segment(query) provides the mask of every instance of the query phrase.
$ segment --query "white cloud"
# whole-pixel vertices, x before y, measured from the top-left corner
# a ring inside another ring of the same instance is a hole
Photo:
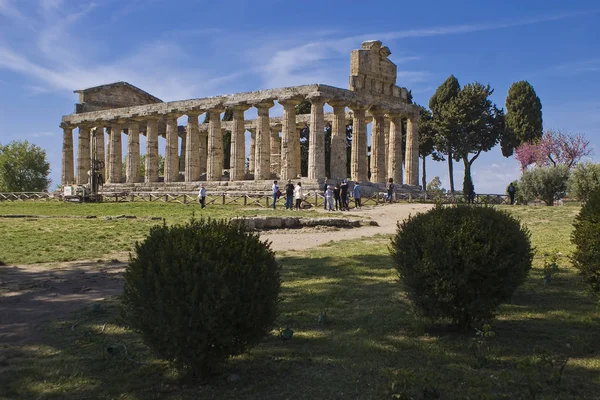
[[[44,132],[38,132],[31,134],[31,137],[37,138],[46,137],[50,137],[57,136],[56,132],[51,132],[48,131]]]

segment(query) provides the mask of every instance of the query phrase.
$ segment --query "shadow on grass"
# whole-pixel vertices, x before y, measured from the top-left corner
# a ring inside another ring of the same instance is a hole
[[[357,248],[342,255],[331,249],[318,250],[305,257],[290,256],[279,259],[283,266],[282,299],[276,329],[250,352],[232,359],[223,368],[222,373],[205,385],[181,379],[168,364],[154,358],[138,337],[117,320],[116,300],[106,302],[102,312],[88,311],[67,322],[51,324],[42,345],[14,347],[12,356],[0,362],[0,387],[8,388],[6,398],[59,398],[63,399],[104,398],[144,399],[159,398],[277,399],[390,398],[394,395],[418,398],[450,398],[591,398],[600,391],[599,366],[593,351],[598,338],[597,312],[580,287],[575,275],[560,276],[561,288],[545,287],[534,276],[492,326],[496,336],[477,353],[474,348],[475,333],[455,333],[438,324],[430,324],[415,316],[402,290],[385,249],[378,248],[365,255]],[[553,354],[565,353],[574,359],[566,365],[561,383],[551,382],[552,370],[542,368],[533,349],[537,343]],[[284,341],[278,338],[276,330],[290,326],[295,332],[293,339]],[[564,340],[566,332],[580,340],[567,353]],[[556,308],[573,311],[574,319],[556,312]],[[327,317],[325,322],[317,320],[323,312]],[[536,296],[527,294],[534,289]],[[582,318],[587,311],[589,320]]]

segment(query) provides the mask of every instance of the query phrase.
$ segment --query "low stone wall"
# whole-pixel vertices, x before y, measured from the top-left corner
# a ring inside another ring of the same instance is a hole
[[[254,230],[290,229],[299,229],[305,227],[325,226],[343,228],[353,228],[361,226],[361,221],[357,220],[352,220],[341,218],[315,218],[262,216],[260,217],[238,217],[231,219],[245,223],[248,228]]]

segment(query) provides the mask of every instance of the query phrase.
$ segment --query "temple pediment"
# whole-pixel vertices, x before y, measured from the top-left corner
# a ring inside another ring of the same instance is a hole
[[[80,113],[143,105],[162,103],[162,100],[157,98],[137,87],[126,82],[117,82],[75,91],[73,92],[79,94],[79,102],[75,106],[75,113]]]

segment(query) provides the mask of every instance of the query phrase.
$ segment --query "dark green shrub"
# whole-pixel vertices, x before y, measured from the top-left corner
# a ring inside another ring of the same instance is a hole
[[[392,241],[390,249],[397,271],[410,299],[419,313],[428,318],[449,318],[463,329],[468,328],[472,323],[486,321],[493,317],[499,305],[509,300],[515,290],[526,278],[531,267],[533,254],[528,231],[518,220],[506,213],[490,207],[455,206],[446,208],[437,207],[426,213],[413,216],[398,225],[398,230]]]
[[[524,172],[519,183],[519,189],[523,197],[528,201],[539,199],[545,202],[547,206],[553,206],[555,200],[562,199],[566,194],[567,187],[570,171],[566,165],[556,165],[558,166],[541,167],[537,167]]]
[[[153,227],[145,241],[136,244],[135,251],[125,272],[125,286],[122,298],[123,316],[132,328],[141,334],[146,344],[160,357],[171,362],[179,369],[206,377],[230,356],[241,354],[260,340],[271,328],[276,318],[280,279],[280,268],[268,243],[260,241],[258,234],[249,231],[240,223],[211,220],[193,220],[185,225]]]
[[[600,193],[600,189],[595,189],[589,196],[587,201],[583,206],[575,219],[574,228],[571,238],[572,243],[576,246],[572,259],[574,267],[578,269],[583,277],[590,286],[593,293],[600,297]]]

